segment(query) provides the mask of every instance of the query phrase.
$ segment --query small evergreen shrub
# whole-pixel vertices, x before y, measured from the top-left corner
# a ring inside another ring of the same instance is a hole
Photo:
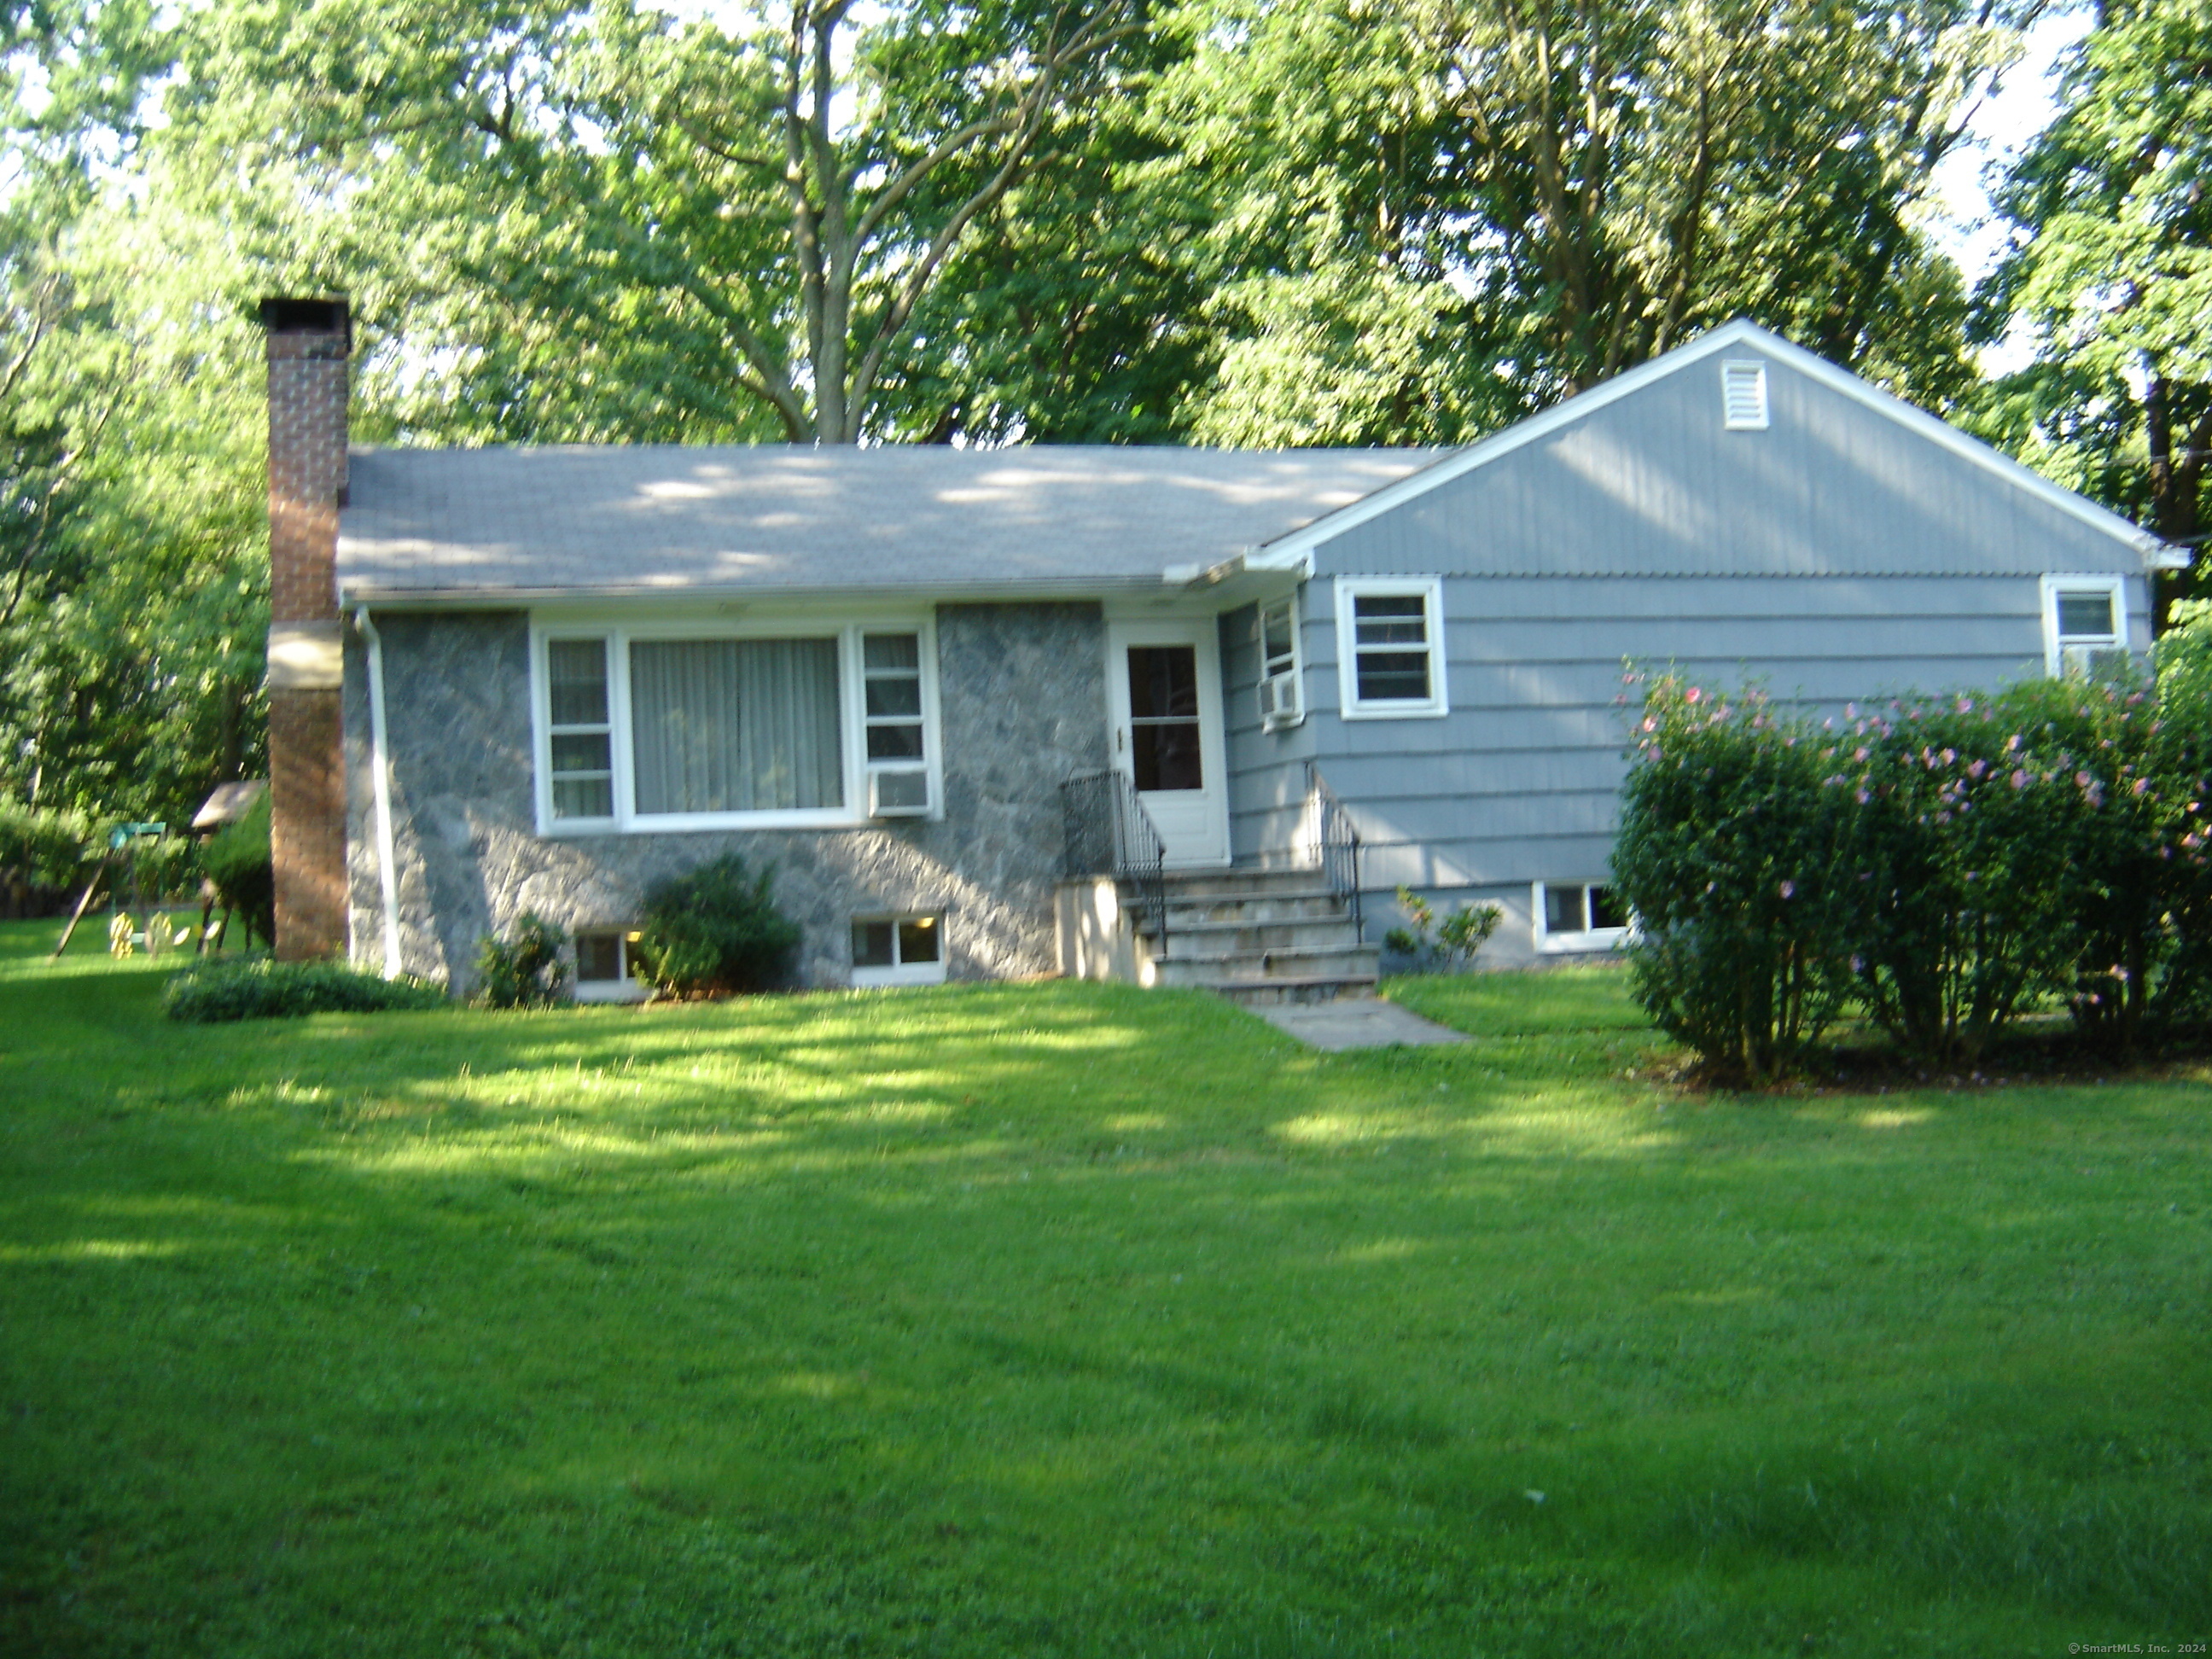
[[[685,998],[768,990],[786,983],[802,931],[777,908],[770,893],[772,867],[751,873],[741,856],[732,853],[686,873],[659,883],[646,895],[635,954],[642,977],[662,994]]]
[[[1412,927],[1389,929],[1383,942],[1390,950],[1409,959],[1414,972],[1459,972],[1470,967],[1480,948],[1494,933],[1502,918],[1502,908],[1494,903],[1457,906],[1438,922],[1433,905],[1410,888],[1400,885],[1395,895]]]
[[[436,1008],[448,1002],[444,987],[409,977],[386,981],[333,961],[279,963],[266,957],[223,957],[206,959],[173,975],[164,990],[164,1006],[170,1018],[190,1023],[220,1023],[248,1019],[297,1017],[322,1012],[365,1012]]]
[[[525,912],[517,919],[507,940],[487,935],[480,943],[476,964],[479,984],[477,1000],[486,1007],[506,1009],[545,1006],[563,999],[568,985],[570,969],[564,952],[568,941],[566,931],[531,912]]]
[[[270,845],[270,792],[264,790],[243,816],[210,837],[202,852],[202,866],[224,905],[236,915],[244,926],[249,945],[257,935],[265,945],[274,944],[273,872]]]

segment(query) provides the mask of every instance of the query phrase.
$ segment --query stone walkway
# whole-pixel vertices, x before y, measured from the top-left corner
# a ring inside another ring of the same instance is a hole
[[[1394,1003],[1374,998],[1358,998],[1311,1004],[1289,1004],[1254,1007],[1249,1011],[1310,1047],[1330,1052],[1352,1048],[1463,1043],[1470,1040],[1465,1034],[1427,1020]]]

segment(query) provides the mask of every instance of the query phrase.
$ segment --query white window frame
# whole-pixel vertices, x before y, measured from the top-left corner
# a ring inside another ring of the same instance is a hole
[[[1446,678],[1445,622],[1441,578],[1398,578],[1338,577],[1335,585],[1340,714],[1346,720],[1406,718],[1437,718],[1449,713]],[[1425,699],[1360,699],[1358,696],[1355,601],[1361,597],[1416,597],[1424,599],[1431,696]]]
[[[837,829],[891,822],[869,816],[871,767],[866,752],[862,635],[871,633],[907,633],[920,637],[923,733],[929,796],[927,819],[943,818],[943,750],[934,617],[929,614],[793,613],[736,619],[717,614],[644,618],[544,613],[532,617],[531,657],[535,803],[538,834],[549,839],[616,834],[659,834],[738,830]],[[838,649],[842,806],[699,813],[637,813],[629,677],[630,646],[636,641],[835,638]],[[555,817],[551,794],[549,641],[584,638],[608,641],[610,735],[612,752],[614,812],[602,818]],[[885,763],[896,770],[912,763]]]
[[[2040,579],[2040,598],[2047,672],[2055,678],[2063,674],[2072,653],[2081,653],[2076,659],[2086,669],[2090,654],[2129,650],[2130,621],[2126,605],[2126,578],[2115,574],[2046,574]],[[2059,601],[2062,594],[2100,593],[2110,595],[2115,631],[2110,635],[2095,637],[2061,635],[2059,623]]]
[[[879,988],[945,983],[948,951],[944,914],[933,912],[856,914],[849,918],[848,929],[853,924],[888,923],[892,927],[893,957],[898,957],[898,927],[903,924],[928,921],[937,933],[938,956],[934,961],[910,964],[895,961],[890,966],[862,967],[855,963],[851,969],[851,985],[855,988]]]
[[[572,981],[573,1000],[583,1003],[619,1003],[645,1000],[649,989],[635,974],[629,947],[639,936],[635,928],[587,927],[575,930],[577,935],[611,933],[616,938],[620,975],[614,981],[585,981],[579,976]]]
[[[1765,430],[1770,424],[1767,363],[1759,360],[1727,360],[1721,364],[1723,428],[1730,430]],[[1733,387],[1740,381],[1748,388],[1757,408],[1739,416]]]
[[[1552,931],[1548,925],[1547,891],[1553,886],[1577,888],[1583,892],[1583,915],[1586,924],[1589,917],[1588,889],[1613,885],[1607,880],[1550,883],[1540,881],[1532,884],[1532,917],[1534,950],[1540,954],[1603,951],[1615,949],[1629,939],[1635,931],[1632,925],[1616,927]]]
[[[1304,721],[1305,709],[1303,692],[1304,668],[1298,592],[1295,591],[1285,597],[1260,603],[1255,612],[1255,641],[1259,666],[1258,701],[1262,732],[1270,732],[1293,728]],[[1268,618],[1272,613],[1284,617],[1291,645],[1288,666],[1271,672],[1267,646]],[[1271,695],[1271,685],[1279,688]]]

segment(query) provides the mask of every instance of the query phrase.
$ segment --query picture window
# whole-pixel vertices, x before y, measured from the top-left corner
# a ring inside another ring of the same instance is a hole
[[[933,639],[927,628],[865,628],[844,624],[781,633],[647,626],[544,635],[538,658],[542,828],[546,831],[834,827],[878,816],[928,817],[937,809]]]

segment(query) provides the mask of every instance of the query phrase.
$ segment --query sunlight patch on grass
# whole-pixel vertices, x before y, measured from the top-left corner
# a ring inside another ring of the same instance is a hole
[[[1331,1260],[1340,1264],[1354,1265],[1404,1261],[1422,1255],[1433,1252],[1440,1247],[1436,1241],[1400,1237],[1392,1237],[1373,1241],[1364,1244],[1346,1247],[1334,1253]]]
[[[190,1247],[179,1240],[130,1240],[96,1238],[73,1240],[42,1246],[0,1244],[0,1263],[53,1263],[70,1261],[107,1261],[179,1256]]]
[[[1853,1121],[1863,1127],[1877,1129],[1894,1129],[1915,1127],[1933,1121],[1937,1115],[1932,1109],[1923,1108],[1905,1109],[1885,1108],[1866,1109],[1855,1115]]]

